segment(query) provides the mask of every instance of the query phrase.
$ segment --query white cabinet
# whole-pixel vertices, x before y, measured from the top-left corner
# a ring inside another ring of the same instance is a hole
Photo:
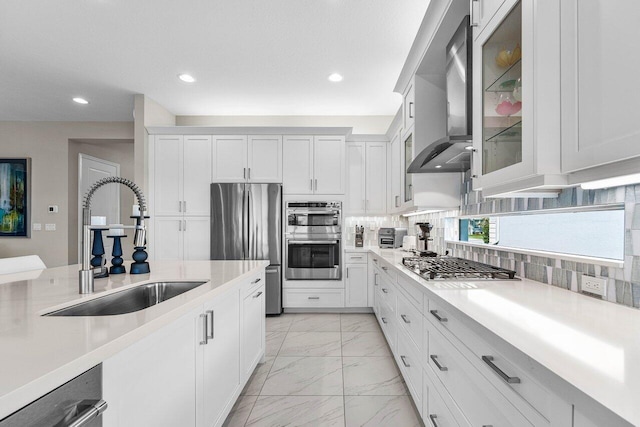
[[[184,216],[168,217],[157,216],[153,220],[153,234],[149,236],[152,246],[152,255],[154,260],[208,260],[210,257],[210,217],[188,217]]]
[[[264,354],[265,350],[265,289],[264,278],[260,277],[256,283],[252,283],[248,293],[243,299],[242,310],[242,374],[246,380],[249,378],[257,364]]]
[[[277,183],[282,182],[282,135],[270,135],[266,136],[258,135],[227,135],[225,136],[213,136],[214,153],[213,158],[213,182],[244,182],[267,183]]]
[[[403,128],[407,129],[413,125],[415,120],[415,88],[414,84],[413,79],[405,90],[403,94]]]
[[[323,194],[332,195],[345,194],[345,138],[341,136],[286,136],[283,142],[283,190],[285,194]]]
[[[368,307],[367,265],[365,262],[360,264],[346,264],[345,269],[345,307]]]
[[[199,381],[196,385],[199,394],[197,414],[199,427],[218,426],[222,424],[233,406],[235,399],[241,390],[240,367],[240,329],[239,324],[240,314],[239,291],[236,287],[209,303],[204,305],[204,311],[200,317],[202,324],[202,336],[199,342],[200,351],[199,356],[200,368],[198,377]]]
[[[491,20],[505,0],[472,0],[470,3],[470,16],[472,20],[471,25],[473,28],[473,38],[476,39]]]
[[[640,122],[637,115],[640,110],[640,81],[637,77],[637,71],[640,66],[640,56],[637,52],[637,21],[640,14],[640,2],[633,0],[591,0],[587,6],[577,0],[562,0],[561,4],[562,78],[561,90],[562,108],[562,171],[566,173],[640,156]]]
[[[386,214],[386,188],[387,184],[386,177],[387,144],[383,142],[349,142],[346,146],[347,180],[346,202],[346,214]]]
[[[153,216],[178,215],[186,215],[190,216],[209,215],[209,188],[211,180],[211,155],[212,149],[210,136],[202,136],[158,135],[153,138],[152,182],[153,200]]]
[[[402,150],[400,138],[400,132],[397,132],[390,143],[390,153],[391,163],[390,167],[391,179],[391,192],[389,201],[390,213],[396,213],[402,208],[402,179],[401,154]]]

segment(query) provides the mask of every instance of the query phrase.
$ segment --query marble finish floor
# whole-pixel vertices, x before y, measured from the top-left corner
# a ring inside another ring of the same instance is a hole
[[[228,427],[336,426],[340,427],[379,426],[413,427],[423,425],[411,401],[405,384],[373,314],[284,314],[278,317],[268,317],[266,327],[266,362],[257,367],[224,424]]]

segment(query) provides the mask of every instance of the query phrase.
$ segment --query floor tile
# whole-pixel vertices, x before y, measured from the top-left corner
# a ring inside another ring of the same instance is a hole
[[[341,330],[350,332],[361,331],[371,332],[380,331],[378,323],[374,314],[341,314]]]
[[[289,332],[286,337],[278,354],[281,356],[341,356],[341,332]]]
[[[259,395],[261,390],[274,362],[275,358],[274,356],[267,356],[265,359],[265,363],[258,365],[249,379],[244,389],[241,393],[243,395]]]
[[[343,397],[337,396],[260,396],[254,406],[246,426],[259,427],[288,426],[339,427],[344,426],[344,414]]]
[[[388,396],[403,395],[407,394],[407,390],[400,373],[392,357],[343,357],[344,385],[344,391],[345,395],[384,395]]]
[[[386,340],[381,332],[342,332],[342,355],[346,357],[353,356],[369,357],[374,356],[391,356]]]
[[[244,427],[248,419],[255,402],[258,398],[258,396],[240,396],[231,411],[224,423],[222,427]]]
[[[312,313],[308,314],[296,314],[290,329],[291,332],[310,332],[331,331],[340,332],[340,314],[318,314]]]
[[[290,314],[282,314],[278,316],[270,316],[266,318],[266,331],[274,331],[287,332],[289,329],[294,319],[294,315]]]
[[[276,358],[262,390],[261,395],[342,395],[343,391],[342,363],[340,357],[290,357],[280,356]]]
[[[422,425],[420,420],[410,400],[410,396],[347,396],[345,399],[345,415],[347,427],[377,427],[381,426],[418,427]]]
[[[265,354],[268,356],[276,356],[287,334],[286,332],[266,332],[266,349]]]

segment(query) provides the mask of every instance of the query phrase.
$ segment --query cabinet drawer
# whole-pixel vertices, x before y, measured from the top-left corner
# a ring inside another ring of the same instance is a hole
[[[429,366],[442,382],[449,393],[472,425],[490,425],[494,427],[523,426],[532,426],[498,391],[495,387],[476,370],[469,361],[464,358],[446,339],[442,334],[433,330],[429,336]]]
[[[551,393],[532,379],[535,374],[529,373],[521,366],[528,366],[522,363],[518,365],[501,354],[492,346],[470,329],[458,318],[452,315],[452,311],[433,298],[428,299],[428,311],[425,315],[429,322],[463,353],[473,364],[482,375],[487,379],[505,396],[524,413],[529,420],[539,419],[542,425],[549,419],[551,410],[550,399]],[[522,355],[523,360],[527,359],[526,355]],[[506,377],[514,378],[510,380]]]
[[[379,307],[380,313],[379,320],[381,328],[386,338],[390,348],[395,355],[396,350],[397,336],[397,325],[396,325],[393,313],[386,303],[381,303]]]
[[[471,427],[469,423],[464,421],[464,417],[460,414],[456,417],[450,408],[457,408],[448,394],[444,393],[444,397],[440,394],[435,383],[431,377],[425,371],[424,376],[424,385],[423,396],[424,402],[422,415],[426,427]],[[445,399],[448,403],[448,406],[445,402]]]
[[[257,289],[265,284],[265,280],[263,272],[261,272],[248,279],[242,288],[242,299],[254,293]]]
[[[287,308],[297,308],[316,307],[320,308],[343,307],[344,305],[344,290],[340,289],[284,289],[283,300],[283,306]]]
[[[401,329],[405,331],[410,339],[411,339],[419,351],[422,351],[423,345],[423,335],[422,314],[411,304],[407,300],[401,293],[397,297],[396,320]]]
[[[415,345],[405,333],[400,330],[397,333],[397,351],[396,355],[397,361],[408,388],[417,408],[422,408],[422,379],[422,367],[420,355],[420,351],[415,346]]]
[[[366,264],[367,262],[367,254],[363,252],[354,253],[350,253],[348,252],[346,253],[345,254],[345,264]]]
[[[423,311],[423,301],[424,293],[419,288],[415,281],[407,277],[402,274],[398,274],[397,281],[399,290],[405,294],[408,298],[408,299],[419,311]]]
[[[394,286],[390,284],[386,278],[380,277],[379,278],[380,281],[378,286],[377,295],[381,302],[389,306],[392,314],[395,313],[396,303],[396,291]]]

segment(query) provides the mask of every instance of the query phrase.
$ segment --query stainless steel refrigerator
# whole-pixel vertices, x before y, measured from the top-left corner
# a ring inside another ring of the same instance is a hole
[[[282,258],[282,184],[212,183],[211,188],[211,248],[210,259],[215,260],[269,260],[270,264],[266,270],[265,300],[266,300],[266,314],[280,314],[282,310],[281,262]]]

